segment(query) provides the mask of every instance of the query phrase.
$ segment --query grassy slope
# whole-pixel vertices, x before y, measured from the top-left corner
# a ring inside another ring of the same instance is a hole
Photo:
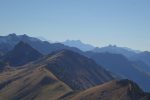
[[[15,70],[12,70],[6,71],[0,74],[0,100],[16,100],[20,99],[24,100],[28,100],[32,99],[37,100],[54,100],[67,93],[71,91],[72,91],[69,87],[62,82],[57,79],[52,73],[43,67],[41,66],[42,67],[33,68],[29,67],[27,68],[23,68]]]
[[[68,96],[62,97],[62,99],[60,100],[150,100],[150,94],[145,93],[134,83],[130,81],[124,80],[126,81],[113,81],[91,88],[84,91],[77,92],[70,94],[72,95],[66,95]]]

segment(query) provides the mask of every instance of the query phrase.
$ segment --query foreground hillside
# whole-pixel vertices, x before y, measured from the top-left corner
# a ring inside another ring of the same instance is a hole
[[[115,81],[111,81],[98,86],[92,87],[86,90],[82,90],[78,91],[71,89],[68,85],[56,78],[54,74],[52,74],[49,70],[42,66],[36,67],[32,67],[32,64],[28,65],[27,65],[22,68],[18,69],[10,69],[1,73],[0,76],[0,100],[149,100],[150,98],[150,94],[146,93],[143,92],[134,82],[127,80]]]
[[[113,81],[91,88],[84,91],[79,92],[75,92],[69,95],[67,95],[63,97],[61,97],[61,100],[150,100],[150,94],[146,93],[143,92],[134,82],[127,80],[122,80],[120,81]]]
[[[66,84],[59,80],[49,71],[45,68],[41,66],[37,67],[28,67],[15,70],[16,69],[10,69],[2,73],[0,73],[0,100],[54,100],[65,94],[70,92],[71,91],[72,91]]]

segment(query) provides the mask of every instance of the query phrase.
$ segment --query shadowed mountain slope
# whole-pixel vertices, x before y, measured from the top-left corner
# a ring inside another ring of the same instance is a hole
[[[89,88],[93,86],[98,85],[111,80],[114,79],[109,73],[98,65],[92,60],[77,53],[67,50],[62,50],[58,52],[55,52],[36,61],[25,65],[19,68],[13,67],[3,71],[0,75],[0,99],[5,100],[50,100],[55,100],[67,94],[72,92],[74,90],[80,90]]]
[[[22,42],[19,42],[14,48],[13,50],[9,52],[5,55],[2,57],[2,61],[9,64],[11,66],[20,66],[28,63],[32,61],[34,61],[42,57],[42,54],[40,53],[36,50],[26,43]]]
[[[97,53],[87,52],[86,55],[94,60],[99,64],[105,67],[105,69],[109,70],[109,71],[121,76],[124,78],[125,78],[135,81],[142,89],[146,91],[150,91],[150,86],[149,88],[150,80],[150,76],[146,73],[144,71],[137,69],[142,67],[139,67],[141,63],[139,64],[138,62],[137,64],[134,62],[129,61],[127,58],[122,55],[118,54],[104,53]],[[143,66],[147,67],[146,65]]]
[[[146,51],[144,52],[142,52],[138,54],[131,57],[132,60],[140,60],[149,65],[150,67],[150,52]]]
[[[142,61],[133,61],[134,64],[136,68],[140,71],[148,74],[149,76],[150,74],[150,66]]]
[[[134,82],[127,80],[122,80],[120,81],[112,81],[95,87],[88,89],[87,90],[75,93],[72,94],[65,97],[62,97],[61,100],[149,100],[150,98],[150,94],[146,93],[143,92]]]
[[[104,69],[100,66],[98,65],[92,60],[77,53],[73,52],[69,50],[61,50],[61,51],[53,53],[44,58],[43,59],[36,62],[35,65],[42,65],[46,67],[48,69],[57,77],[61,80],[63,81],[71,87],[71,88],[76,90],[81,89],[85,89],[96,85],[101,84],[108,81],[112,80],[113,78],[109,73],[109,72]]]
[[[0,57],[4,55],[4,54],[1,50],[0,53]]]

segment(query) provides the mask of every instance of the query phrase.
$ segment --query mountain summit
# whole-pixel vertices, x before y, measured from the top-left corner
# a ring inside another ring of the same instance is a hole
[[[66,46],[64,44],[58,43],[50,43],[47,41],[43,41],[37,38],[31,37],[25,34],[23,35],[17,35],[14,33],[12,34],[10,34],[6,36],[0,36],[0,51],[4,52],[5,53],[6,53],[13,49],[15,45],[22,41],[25,43],[29,44],[31,46],[35,49],[39,51],[41,53],[45,55],[49,54],[54,51],[62,50],[63,49],[67,49],[78,52],[80,52],[82,51],[78,49],[78,48]]]
[[[71,47],[75,47],[78,48],[83,51],[88,51],[94,49],[94,46],[93,46],[89,44],[85,44],[83,43],[79,40],[67,40],[61,43],[63,43],[63,44]]]
[[[9,52],[3,57],[1,58],[5,61],[3,62],[9,63],[10,66],[20,66],[32,61],[39,59],[41,56],[42,58],[42,54],[40,53],[29,45],[28,44],[21,41],[22,42],[20,42],[15,46],[13,50]]]

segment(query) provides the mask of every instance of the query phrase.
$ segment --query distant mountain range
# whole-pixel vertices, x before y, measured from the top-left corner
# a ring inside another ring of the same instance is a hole
[[[106,52],[114,54],[121,54],[127,57],[130,57],[135,55],[138,53],[134,50],[132,50],[128,48],[129,49],[121,47],[117,47],[116,45],[109,45],[109,46],[98,48],[100,47],[97,47],[91,51],[93,52],[102,53],[106,53]]]
[[[87,56],[91,58],[95,61],[100,65],[104,66],[105,69],[109,70],[109,71],[121,76],[123,77],[121,78],[126,78],[134,81],[139,84],[139,86],[143,89],[147,91],[150,91],[150,89],[148,85],[150,84],[150,75],[146,73],[149,73],[145,71],[145,72],[142,70],[138,70],[143,68],[138,67],[142,65],[144,70],[145,69],[144,66],[150,68],[150,65],[149,67],[145,65],[143,64],[145,63],[140,63],[140,64],[136,62],[129,61],[126,57],[120,54],[103,53],[97,53],[91,52],[87,52],[86,55]]]
[[[60,50],[64,49],[68,49],[73,51],[80,52],[80,50],[76,48],[72,47],[66,46],[60,43],[50,43],[46,41],[43,41],[39,39],[32,37],[25,35],[27,34],[21,35],[17,35],[14,33],[12,34],[7,35],[9,36],[0,36],[0,51],[4,53],[6,53],[13,49],[15,45],[21,41],[24,41],[22,42],[27,43],[35,49],[39,51],[41,53],[45,55],[51,53],[51,52]]]
[[[63,42],[62,43],[62,44],[72,47],[74,47],[78,48],[83,51],[89,51],[95,48],[94,46],[87,44],[82,43],[80,40],[67,40]]]
[[[7,36],[0,36],[0,95],[0,99],[5,100],[49,100],[50,97],[53,100],[115,100],[150,100],[150,94],[143,92],[142,90],[150,92],[149,83],[150,85],[150,75],[149,52],[142,52],[131,50],[133,49],[112,46],[97,48],[83,46],[85,44],[79,41],[77,42],[82,44],[82,46],[87,48],[82,51],[80,47],[79,49],[75,46],[70,46],[59,43],[51,43],[32,37],[25,35],[21,35],[11,34]],[[130,79],[128,80],[119,80],[121,79]]]
[[[79,40],[67,40],[61,43],[63,44],[71,47],[75,47],[78,48],[83,51],[90,51],[100,53],[105,53],[106,52],[116,54],[121,54],[125,56],[130,57],[137,54],[138,53],[142,52],[138,50],[134,50],[126,47],[119,47],[115,45],[111,45],[104,47],[95,47],[89,44],[86,44],[82,42]]]

